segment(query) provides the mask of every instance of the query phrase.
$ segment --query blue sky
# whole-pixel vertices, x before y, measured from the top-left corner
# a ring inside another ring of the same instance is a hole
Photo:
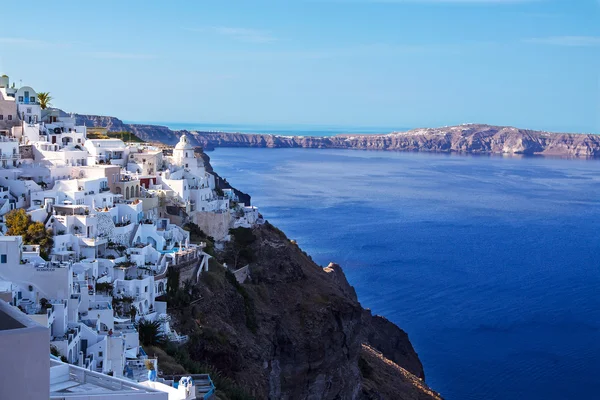
[[[28,1],[3,0],[3,15],[15,17],[0,27],[0,72],[42,91],[51,91],[55,105],[69,111],[113,115],[127,120],[185,122],[404,127],[437,126],[473,122],[509,125],[538,129],[600,133],[600,0],[422,0],[156,1]]]

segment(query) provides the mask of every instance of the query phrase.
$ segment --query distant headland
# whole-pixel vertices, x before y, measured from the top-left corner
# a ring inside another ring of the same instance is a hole
[[[177,131],[164,126],[141,124],[128,124],[115,117],[76,114],[77,123],[88,126],[107,127],[109,131],[130,131],[142,140],[173,145],[178,142],[180,136],[185,133],[193,144],[209,150],[219,147],[300,148],[317,148],[379,150],[487,154],[514,154],[596,158],[600,156],[600,135],[591,134],[559,133],[482,124],[469,124],[436,128],[422,128],[401,132],[393,132],[386,134],[344,134],[326,137],[308,136],[289,136],[270,134],[254,134],[223,132]]]

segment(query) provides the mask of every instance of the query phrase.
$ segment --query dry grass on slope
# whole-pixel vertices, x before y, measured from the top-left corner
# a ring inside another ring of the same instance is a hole
[[[420,379],[392,361],[384,357],[380,352],[368,345],[363,344],[360,355],[359,366],[363,377],[362,386],[362,398],[367,399],[423,400],[443,400],[439,394],[432,390]]]

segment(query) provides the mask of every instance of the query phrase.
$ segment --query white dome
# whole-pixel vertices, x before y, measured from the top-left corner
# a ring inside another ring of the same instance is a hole
[[[175,147],[176,150],[193,150],[193,146],[188,142],[188,139],[186,135],[184,133],[180,138],[180,140],[176,146]]]

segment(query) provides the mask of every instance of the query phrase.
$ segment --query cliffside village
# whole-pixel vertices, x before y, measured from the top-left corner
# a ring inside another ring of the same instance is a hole
[[[146,354],[140,345],[136,321],[155,321],[160,323],[160,331],[169,341],[180,343],[188,340],[171,327],[166,302],[156,300],[166,293],[169,271],[176,270],[180,280],[197,281],[202,271],[207,270],[210,257],[204,250],[204,244],[190,244],[190,233],[182,228],[187,223],[195,223],[218,243],[227,242],[230,227],[250,227],[263,222],[257,208],[239,203],[232,189],[216,190],[215,176],[209,173],[184,134],[174,149],[164,149],[144,143],[127,143],[119,139],[89,139],[87,126],[78,126],[73,117],[51,108],[43,109],[33,87],[11,85],[8,76],[1,76],[0,82],[0,348],[5,363],[10,362],[11,368],[3,368],[1,398],[37,399],[43,398],[72,399],[100,398],[111,399],[180,399],[209,398],[215,389],[209,377],[181,377],[170,380],[156,378],[157,360]],[[52,233],[53,245],[47,250],[39,243],[25,243],[23,236],[8,236],[7,215],[19,209],[25,210],[30,223],[40,223]]]

